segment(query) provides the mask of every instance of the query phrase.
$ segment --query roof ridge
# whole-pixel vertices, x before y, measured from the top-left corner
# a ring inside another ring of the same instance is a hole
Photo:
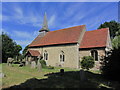
[[[89,31],[85,31],[87,32],[91,32],[99,30],[110,29],[108,28],[100,28],[102,29],[97,29]]]
[[[78,25],[80,26],[75,26],[62,29],[54,30],[55,31],[51,31],[49,32],[54,32],[62,30],[64,30],[77,27],[83,26],[87,26],[85,25]]]

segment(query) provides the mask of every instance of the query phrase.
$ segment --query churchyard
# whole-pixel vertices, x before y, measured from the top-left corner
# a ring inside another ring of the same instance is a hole
[[[4,64],[0,64],[2,67],[2,73],[3,73],[6,75],[0,79],[2,79],[2,88],[5,89],[10,89],[15,87],[22,88],[101,88],[101,90],[104,88],[110,90],[114,88],[119,88],[119,84],[117,82],[113,82],[108,80],[105,80],[100,73],[100,71],[87,71],[83,72],[85,73],[83,77],[82,78],[84,79],[81,79],[80,74],[80,70],[78,69],[62,68],[58,67],[54,67],[54,69],[42,68],[41,72],[40,70],[39,72],[37,68],[32,68],[29,66],[27,66],[19,67],[19,64],[14,64],[11,66],[6,65],[8,64],[2,63]],[[64,69],[64,72],[62,73],[60,73],[60,69]]]

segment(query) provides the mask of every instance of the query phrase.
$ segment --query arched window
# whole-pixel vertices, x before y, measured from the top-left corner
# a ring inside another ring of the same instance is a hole
[[[97,50],[92,50],[91,53],[92,58],[93,57],[95,61],[98,61],[98,54]]]
[[[60,56],[60,62],[64,62],[65,60],[65,56],[63,51],[61,51]]]
[[[48,54],[46,50],[45,49],[44,56],[44,60],[48,60]]]

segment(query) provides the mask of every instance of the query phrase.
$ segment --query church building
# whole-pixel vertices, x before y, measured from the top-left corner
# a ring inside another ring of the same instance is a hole
[[[90,31],[86,31],[86,26],[84,25],[76,26],[62,29],[53,31],[50,31],[48,28],[47,19],[45,14],[42,28],[38,31],[40,32],[38,36],[29,44],[29,48],[27,53],[26,54],[26,60],[29,61],[33,60],[37,60],[38,55],[40,58],[45,60],[48,66],[51,65],[51,66],[60,67],[78,68],[80,68],[80,61],[81,61],[83,56],[91,56],[94,58],[95,62],[95,67],[93,68],[99,69],[102,56],[105,56],[108,50],[109,51],[112,47],[110,37],[109,28],[104,28]]]

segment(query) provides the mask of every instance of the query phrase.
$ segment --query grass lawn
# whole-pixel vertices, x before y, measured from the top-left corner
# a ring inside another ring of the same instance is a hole
[[[2,88],[5,88],[13,85],[17,85],[24,82],[28,79],[32,78],[41,79],[49,77],[47,76],[43,76],[46,74],[54,72],[59,72],[60,68],[50,69],[42,69],[42,72],[38,72],[38,70],[36,69],[32,69],[28,66],[20,67],[18,67],[18,64],[13,64],[13,67],[7,66],[7,64],[0,64],[0,66],[2,66],[3,73],[7,76],[3,78],[2,81]],[[66,70],[64,71],[70,71],[71,70],[75,71],[76,69],[63,68]]]
[[[2,70],[6,77],[2,78],[2,88],[17,87],[24,88],[22,87],[29,88],[60,88],[99,88],[103,87],[109,89],[114,87],[115,86],[110,86],[109,81],[104,79],[100,74],[96,74],[98,73],[98,71],[93,73],[94,72],[90,72],[86,71],[85,73],[86,73],[87,80],[83,82],[80,81],[80,76],[79,71],[78,69],[74,69],[64,68],[65,72],[64,75],[60,75],[59,71],[60,71],[61,68],[56,67],[55,69],[42,69],[41,73],[40,71],[39,73],[37,69],[31,69],[30,67],[26,66],[22,67],[18,67],[18,64],[14,64],[13,67],[7,66],[7,64],[2,64]],[[0,65],[1,67],[1,63]],[[113,83],[112,85],[114,85]]]

